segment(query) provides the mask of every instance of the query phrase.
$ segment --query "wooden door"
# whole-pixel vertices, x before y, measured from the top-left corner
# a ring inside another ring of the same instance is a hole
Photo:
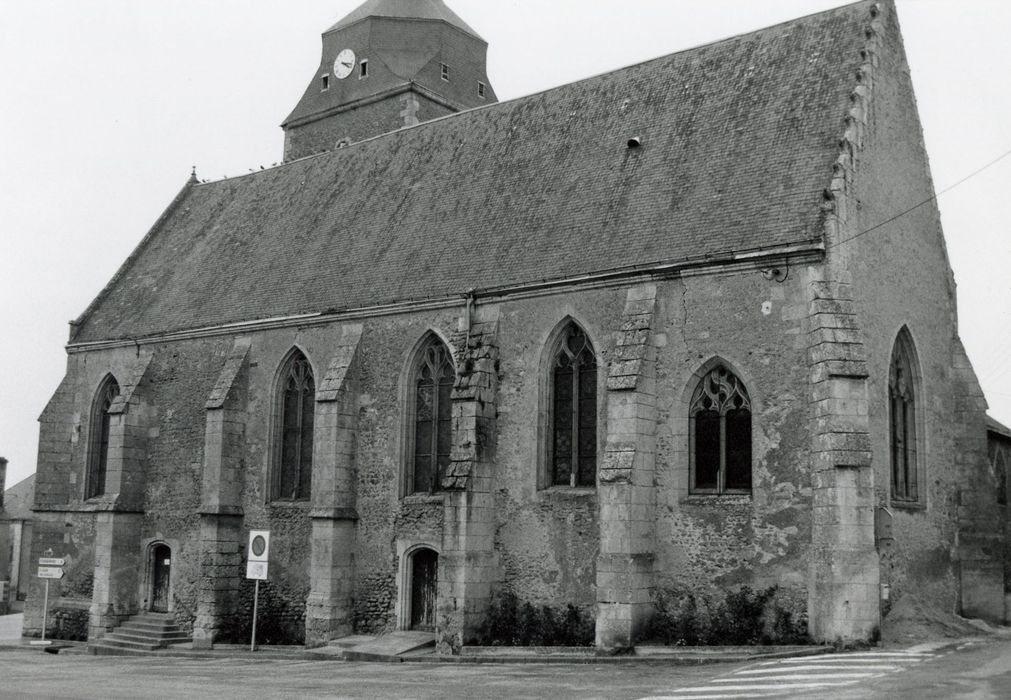
[[[152,565],[152,592],[150,609],[155,612],[168,612],[169,608],[170,575],[171,567],[171,549],[165,545],[156,545],[152,551],[153,560]]]
[[[420,549],[412,557],[411,622],[411,630],[434,631],[437,594],[438,564],[438,554],[430,549]]]

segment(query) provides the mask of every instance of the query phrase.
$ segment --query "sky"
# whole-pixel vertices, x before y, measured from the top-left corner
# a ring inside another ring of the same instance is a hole
[[[0,0],[0,329],[0,455],[9,458],[8,487],[35,471],[39,416],[64,374],[68,325],[101,290],[187,180],[194,165],[201,180],[239,175],[281,161],[283,139],[279,124],[297,102],[319,63],[320,33],[360,4],[351,0]],[[514,98],[673,52],[844,4],[836,0],[493,0],[448,0],[448,4],[489,42],[489,74],[500,100]],[[1011,48],[1011,4],[1005,0],[896,0],[936,189],[939,193],[1011,149]],[[1011,229],[1001,209],[1011,190],[1011,155],[938,198],[959,297],[960,332],[996,419],[1011,425]]]

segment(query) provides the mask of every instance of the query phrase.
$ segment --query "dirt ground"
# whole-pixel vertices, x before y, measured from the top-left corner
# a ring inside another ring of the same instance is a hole
[[[1011,636],[1011,627],[997,627],[980,620],[973,620],[961,617],[953,613],[937,611],[936,607],[925,605],[914,596],[905,596],[896,603],[882,621],[881,628],[881,642],[887,646],[907,646],[932,641],[983,636]]]

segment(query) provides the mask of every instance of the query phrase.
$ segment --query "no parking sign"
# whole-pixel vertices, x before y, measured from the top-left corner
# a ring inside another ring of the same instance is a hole
[[[247,564],[246,579],[267,580],[269,556],[270,531],[250,531],[247,555]]]

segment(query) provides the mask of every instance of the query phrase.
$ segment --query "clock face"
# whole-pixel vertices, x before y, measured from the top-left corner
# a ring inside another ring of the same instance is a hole
[[[334,64],[334,73],[337,78],[342,80],[348,77],[353,70],[356,62],[356,57],[354,52],[350,49],[344,49],[338,55]]]

